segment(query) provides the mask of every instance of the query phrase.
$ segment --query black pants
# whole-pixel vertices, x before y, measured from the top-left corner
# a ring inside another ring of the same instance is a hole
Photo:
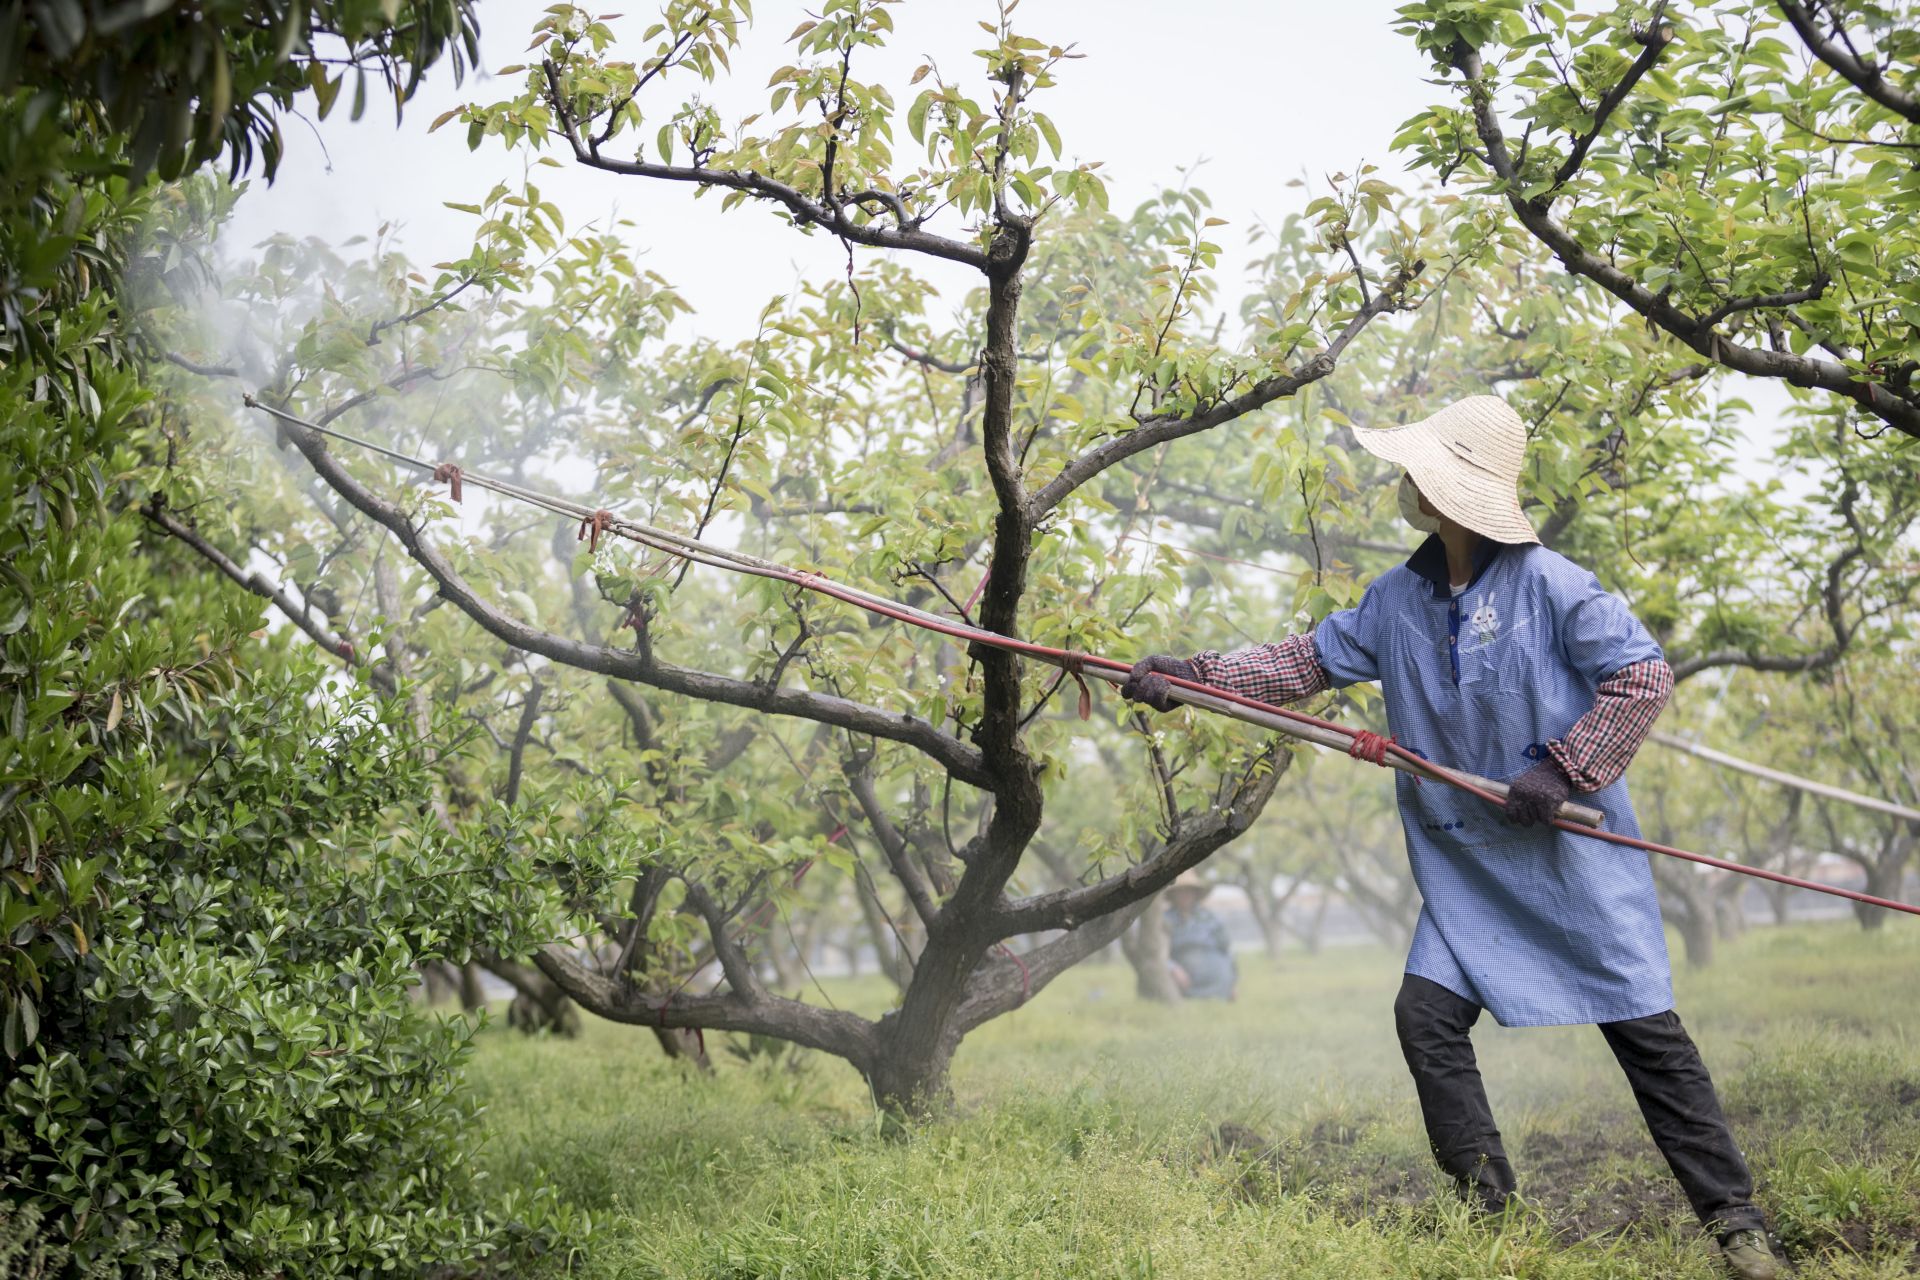
[[[1675,1012],[1599,1025],[1627,1077],[1650,1132],[1703,1224],[1721,1236],[1736,1230],[1765,1227],[1764,1216],[1752,1202],[1753,1182],[1746,1161],[1734,1142],[1706,1068]],[[1491,1113],[1469,1035],[1482,1007],[1427,979],[1408,974],[1395,1003],[1396,1027],[1407,1063],[1413,1075],[1433,1154],[1462,1190],[1490,1208],[1502,1207],[1515,1190],[1515,1179]]]

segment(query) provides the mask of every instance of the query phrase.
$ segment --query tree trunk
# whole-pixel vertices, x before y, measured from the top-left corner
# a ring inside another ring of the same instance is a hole
[[[1765,894],[1776,926],[1789,924],[1792,894],[1796,892],[1792,887],[1773,882],[1763,881]]]
[[[1885,861],[1868,864],[1864,891],[1874,896],[1889,898],[1896,897],[1904,876],[1904,858],[1890,867]],[[1886,909],[1855,901],[1851,906],[1860,926],[1864,931],[1876,931],[1884,927],[1891,913]]]
[[[1682,936],[1686,964],[1693,969],[1703,969],[1711,965],[1714,958],[1717,933],[1715,920],[1710,907],[1700,901],[1694,892],[1673,895],[1682,900],[1682,906],[1668,916]]]
[[[908,948],[905,933],[898,936],[883,906],[875,896],[864,876],[856,877],[856,896],[880,969],[896,987],[904,991],[912,979],[915,958]]]
[[[491,956],[486,962],[487,969],[514,987],[517,994],[508,1009],[508,1025],[529,1034],[547,1031],[570,1038],[579,1034],[582,1024],[577,1006],[557,984],[537,969]]]
[[[1748,885],[1747,878],[1734,873],[1715,873],[1719,882],[1711,896],[1719,938],[1726,940],[1736,939],[1746,932],[1747,922],[1744,907],[1744,896]]]
[[[1904,885],[1906,869],[1916,841],[1900,824],[1889,831],[1882,841],[1879,856],[1871,861],[1861,860],[1867,874],[1865,892],[1878,897],[1897,899]],[[1877,930],[1883,927],[1892,913],[1886,909],[1862,903],[1854,903],[1854,912],[1863,930]]]
[[[1162,1003],[1180,1003],[1183,998],[1172,977],[1162,897],[1155,895],[1132,929],[1122,935],[1121,946],[1136,976],[1136,993],[1139,998]]]
[[[1308,955],[1318,955],[1323,948],[1325,923],[1333,896],[1331,891],[1325,886],[1319,886],[1317,900],[1310,922],[1306,928],[1298,931]]]
[[[1286,931],[1284,920],[1287,907],[1305,883],[1304,877],[1294,876],[1285,893],[1276,895],[1272,890],[1272,877],[1264,874],[1248,861],[1234,864],[1238,874],[1231,880],[1242,889],[1248,899],[1249,909],[1260,931],[1265,951],[1270,961],[1277,967],[1281,961]]]
[[[951,1099],[950,1068],[958,1040],[945,1035],[934,1037],[930,1042],[912,1043],[897,1035],[883,1035],[877,1052],[862,1070],[877,1106],[890,1117],[917,1117],[929,1115],[943,1108]]]
[[[805,941],[794,937],[791,929],[786,930],[788,945],[782,945],[769,933],[763,950],[777,989],[786,994],[793,994],[804,990],[807,980],[805,957],[800,953]]]
[[[1250,909],[1260,930],[1264,948],[1270,962],[1277,967],[1281,963],[1285,934],[1281,921],[1281,908],[1271,902],[1263,900],[1268,896],[1248,890]]]
[[[1682,936],[1685,960],[1689,968],[1702,969],[1709,967],[1715,958],[1716,932],[1711,916],[1690,909],[1682,913],[1675,922]]]
[[[1671,874],[1656,874],[1656,881],[1661,891],[1659,898],[1663,915],[1681,935],[1686,963],[1691,969],[1704,969],[1714,961],[1717,925],[1710,889],[1683,868]]]
[[[463,1010],[470,1011],[477,1009],[485,1004],[485,997],[482,965],[470,961],[459,969],[459,998]]]
[[[920,1117],[944,1108],[951,1098],[948,1076],[952,1058],[964,1031],[955,1015],[966,995],[971,975],[983,959],[988,946],[974,935],[947,934],[930,940],[921,953],[899,1008],[882,1018],[875,1041],[875,1050],[863,1069],[878,1104],[891,1115]]]
[[[457,984],[451,965],[441,961],[433,961],[422,964],[419,969],[420,983],[412,992],[415,999],[431,1007],[450,999],[457,993]]]

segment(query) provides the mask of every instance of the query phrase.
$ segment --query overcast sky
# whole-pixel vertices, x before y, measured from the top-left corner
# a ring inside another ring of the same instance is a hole
[[[1401,171],[1386,147],[1398,125],[1438,95],[1410,41],[1391,32],[1394,1],[1256,3],[1246,0],[1024,0],[1015,16],[1016,29],[1086,55],[1063,66],[1060,85],[1037,100],[1059,128],[1067,156],[1104,162],[1113,206],[1124,210],[1198,164],[1194,180],[1231,224],[1221,242],[1232,254],[1256,220],[1274,221],[1325,190],[1324,176],[1370,160],[1391,182]],[[517,89],[520,77],[471,76],[458,87],[440,66],[395,129],[391,111],[371,108],[358,124],[347,121],[350,92],[318,130],[330,165],[307,124],[285,121],[290,155],[273,187],[260,184],[239,204],[229,243],[239,248],[277,231],[341,241],[394,222],[409,256],[432,263],[468,248],[474,220],[442,203],[476,200],[501,178],[517,182],[523,161],[492,140],[470,154],[459,126],[426,133],[433,118],[462,101],[491,101]],[[802,274],[844,272],[845,256],[828,236],[801,237],[766,208],[745,206],[720,217],[715,198],[695,201],[689,188],[571,168],[537,170],[539,184],[575,224],[617,213],[633,221],[631,243],[696,306],[695,330],[714,339],[750,336],[761,306]],[[987,38],[975,23],[995,17],[992,5],[964,0],[910,0],[894,9],[897,32],[886,51],[855,61],[855,74],[886,85],[903,108],[912,99],[908,79],[925,54],[985,102],[988,88],[971,53]],[[807,11],[804,5],[762,0],[731,79],[710,95],[732,117],[765,108],[768,73],[792,60],[785,38]],[[521,61],[541,0],[488,0],[480,6],[486,70]],[[638,39],[656,11],[643,2],[612,23],[622,56],[639,61],[651,50]],[[978,281],[971,270],[915,259],[918,269],[960,289]],[[1307,178],[1312,190],[1286,185]]]
[[[1392,27],[1398,0],[1305,3],[1300,0],[1022,0],[1015,29],[1085,55],[1061,67],[1060,84],[1037,101],[1059,128],[1067,158],[1103,161],[1114,208],[1126,209],[1191,170],[1222,218],[1221,303],[1230,306],[1242,291],[1245,233],[1260,221],[1274,222],[1326,190],[1326,175],[1372,162],[1388,182],[1413,187],[1388,144],[1402,122],[1450,91],[1429,82],[1430,66]],[[489,141],[470,154],[456,125],[429,136],[430,121],[462,101],[493,101],[519,89],[520,76],[494,80],[487,72],[521,61],[543,0],[487,0],[481,5],[483,70],[456,87],[445,67],[436,68],[396,130],[391,111],[371,108],[358,124],[347,120],[348,92],[332,118],[314,126],[287,120],[289,157],[274,185],[259,184],[239,203],[227,244],[240,250],[277,231],[343,242],[391,223],[409,256],[428,264],[465,253],[475,221],[443,202],[474,202],[498,180],[517,182],[529,159]],[[806,279],[845,272],[845,253],[830,236],[801,236],[767,208],[749,204],[722,215],[716,198],[696,199],[689,188],[568,167],[535,169],[544,194],[564,210],[569,226],[624,217],[630,244],[696,308],[682,332],[728,342],[750,337],[766,300]],[[856,75],[887,85],[904,110],[913,69],[928,55],[984,102],[989,97],[972,52],[987,38],[976,23],[994,18],[994,6],[974,0],[908,0],[894,10],[897,32],[887,48],[856,60]],[[729,79],[706,93],[730,120],[765,107],[768,75],[792,59],[786,36],[807,13],[806,5],[762,0]],[[1732,376],[1723,388],[1756,404],[1749,434],[1769,443],[1788,399],[1783,386]],[[641,3],[613,21],[620,56],[640,61],[652,48],[638,39],[657,11]],[[970,269],[914,255],[914,268],[955,295],[979,282]],[[1742,470],[1769,471],[1757,450]]]

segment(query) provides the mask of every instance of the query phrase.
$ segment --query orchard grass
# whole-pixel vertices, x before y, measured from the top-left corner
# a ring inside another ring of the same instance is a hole
[[[823,1056],[713,1036],[717,1075],[698,1079],[663,1058],[647,1033],[590,1019],[581,1041],[527,1040],[498,1023],[484,1035],[471,1075],[483,1095],[489,1139],[479,1157],[496,1190],[550,1188],[594,1225],[549,1260],[585,1277],[1350,1277],[1354,1276],[1713,1277],[1720,1275],[1598,1034],[1587,1028],[1476,1031],[1483,1071],[1533,1211],[1498,1228],[1470,1220],[1434,1176],[1390,1023],[1398,957],[1370,946],[1290,956],[1280,971],[1249,955],[1239,1001],[1168,1009],[1136,1002],[1125,966],[1081,966],[1022,1009],[970,1036],[956,1064],[952,1115],[900,1137],[877,1119],[854,1072]],[[1716,1077],[1776,1228],[1805,1277],[1888,1277],[1920,1273],[1920,928],[1897,919],[1873,935],[1843,923],[1758,929],[1727,945],[1710,971],[1679,974],[1680,1008]],[[825,982],[832,1000],[876,1014],[889,990],[877,979]]]

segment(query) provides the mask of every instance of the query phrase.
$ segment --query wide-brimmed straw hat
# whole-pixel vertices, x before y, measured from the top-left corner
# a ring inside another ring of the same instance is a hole
[[[1209,882],[1201,878],[1197,871],[1189,869],[1180,873],[1170,887],[1174,890],[1186,889],[1196,891],[1202,899],[1212,892],[1214,886]]]
[[[1540,539],[1520,506],[1517,487],[1527,441],[1526,425],[1510,406],[1498,396],[1480,395],[1459,400],[1421,421],[1388,428],[1356,428],[1354,434],[1363,449],[1405,468],[1429,504],[1459,525],[1500,543],[1535,543]]]

